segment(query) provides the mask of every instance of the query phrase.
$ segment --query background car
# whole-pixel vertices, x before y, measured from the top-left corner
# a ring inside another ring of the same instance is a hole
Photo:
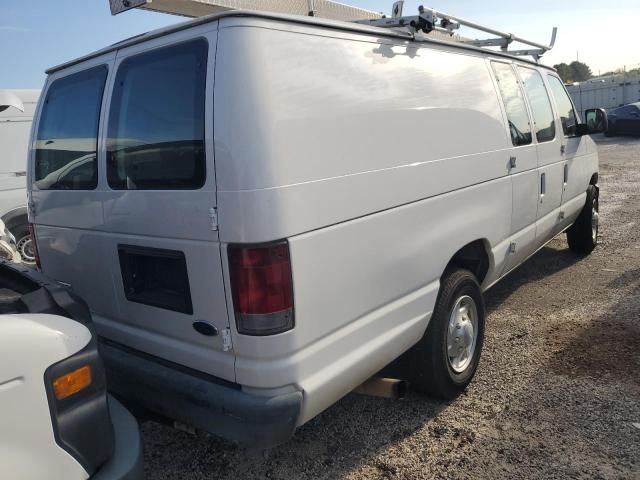
[[[26,199],[26,165],[29,136],[33,117],[41,90],[11,89],[0,89],[0,217],[4,222],[11,233],[15,236],[17,248],[24,263],[35,264],[34,252],[28,227]]]
[[[610,136],[617,135],[625,135],[640,136],[640,101],[611,110],[608,114],[608,128],[604,135]]]

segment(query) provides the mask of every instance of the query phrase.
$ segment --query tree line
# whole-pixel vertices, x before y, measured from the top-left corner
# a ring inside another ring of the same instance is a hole
[[[582,62],[574,61],[568,64],[564,62],[553,66],[557,71],[564,83],[570,83],[586,81],[593,77],[592,71],[588,65]],[[620,69],[603,73],[598,76],[605,76],[624,73],[624,69]],[[640,74],[640,68],[636,68],[625,71],[628,74]]]
[[[582,62],[574,61],[569,64],[565,63],[564,62],[553,66],[564,83],[568,83],[581,82],[589,79],[593,77],[592,71],[588,65]]]

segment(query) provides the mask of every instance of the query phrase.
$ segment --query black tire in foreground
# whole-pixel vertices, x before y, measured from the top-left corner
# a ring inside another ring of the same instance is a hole
[[[453,399],[465,389],[472,379],[477,368],[483,343],[485,318],[485,310],[481,290],[476,278],[471,272],[465,269],[448,269],[442,277],[440,289],[433,314],[424,336],[408,353],[407,358],[409,367],[405,370],[412,388],[416,391],[444,399]]]
[[[599,223],[599,193],[597,187],[593,185],[588,186],[585,204],[580,214],[573,225],[567,231],[567,238],[570,249],[575,253],[582,255],[587,255],[592,252],[597,244]]]

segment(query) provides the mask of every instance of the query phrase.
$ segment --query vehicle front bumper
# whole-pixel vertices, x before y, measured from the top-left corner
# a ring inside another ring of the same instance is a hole
[[[109,391],[124,399],[164,417],[210,433],[247,447],[268,448],[285,442],[293,435],[301,411],[303,396],[301,390],[272,397],[265,397],[243,392],[238,385],[143,353],[101,338],[99,349],[105,365]]]
[[[114,398],[109,396],[109,410],[114,432],[115,443],[113,456],[91,477],[91,480],[142,480],[144,477],[142,453],[142,445],[137,421],[126,409],[123,405]]]

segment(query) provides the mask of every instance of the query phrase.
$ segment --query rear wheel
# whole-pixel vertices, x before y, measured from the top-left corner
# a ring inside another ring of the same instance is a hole
[[[485,309],[480,287],[475,277],[470,271],[463,269],[452,269],[446,271],[442,278],[440,290],[434,311],[425,335],[408,353],[410,369],[406,372],[412,387],[417,391],[445,399],[452,399],[461,393],[471,381],[477,368],[483,343],[485,318]]]
[[[597,244],[599,228],[599,198],[598,189],[593,185],[589,185],[587,192],[587,197],[583,209],[573,225],[567,231],[567,239],[570,249],[575,253],[585,255],[591,253]]]
[[[31,264],[35,264],[35,255],[32,241],[28,226],[23,224],[17,226],[12,229],[12,233],[16,240],[16,247],[21,256],[23,263]]]

